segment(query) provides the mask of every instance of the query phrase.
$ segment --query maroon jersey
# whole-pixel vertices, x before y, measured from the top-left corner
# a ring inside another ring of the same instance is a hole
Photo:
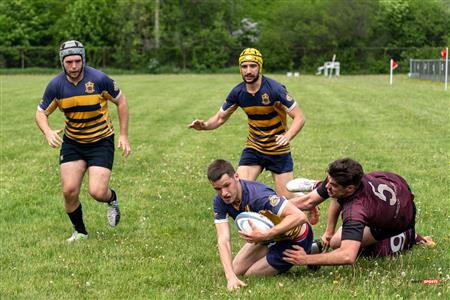
[[[361,240],[364,226],[369,227],[374,238],[379,240],[399,234],[410,228],[414,228],[415,222],[415,209],[413,200],[414,198],[406,181],[398,175],[387,172],[372,172],[364,175],[361,181],[361,185],[355,193],[346,198],[337,200],[343,210],[341,214],[343,223],[342,232],[342,239]],[[328,198],[329,196],[325,187],[326,181],[318,187],[317,191],[322,198]]]

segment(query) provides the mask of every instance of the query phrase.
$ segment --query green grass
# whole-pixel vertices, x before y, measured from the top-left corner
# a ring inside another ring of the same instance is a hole
[[[194,118],[207,118],[218,110],[229,91],[240,79],[238,75],[114,75],[128,99],[130,107],[130,138],[133,149],[132,156],[124,160],[117,151],[111,184],[119,193],[123,215],[121,224],[113,230],[106,223],[106,207],[89,198],[84,184],[81,195],[86,224],[90,234],[89,241],[69,246],[64,241],[73,231],[64,211],[59,179],[58,150],[50,149],[34,122],[35,109],[52,75],[1,75],[0,80],[1,159],[0,260],[0,299],[237,299],[339,299],[343,298],[370,299],[428,299],[448,297],[450,291],[449,134],[449,108],[450,92],[443,92],[443,84],[409,79],[405,76],[395,76],[394,85],[388,86],[388,76],[345,76],[331,79],[309,76],[291,79],[278,74],[272,77],[284,83],[303,109],[307,121],[303,130],[292,143],[296,176],[323,178],[328,162],[344,156],[350,156],[360,161],[367,171],[378,170],[394,171],[404,176],[414,189],[418,210],[417,231],[434,237],[437,242],[437,248],[427,249],[419,247],[399,257],[379,260],[361,259],[353,266],[323,267],[313,274],[304,267],[294,267],[288,274],[267,278],[243,278],[249,286],[236,293],[228,293],[217,251],[212,210],[213,191],[205,177],[206,168],[213,159],[225,158],[236,164],[246,139],[246,117],[239,109],[224,126],[212,132],[198,132],[185,128]],[[52,127],[63,127],[63,116],[58,110],[50,118]],[[427,285],[411,282],[419,279],[439,279],[447,282],[439,285]],[[234,254],[242,244],[233,228],[233,248]],[[316,236],[321,236],[325,227],[325,217],[314,229]],[[259,179],[271,185],[271,175],[264,172]],[[118,129],[117,116],[114,108],[112,116]],[[326,202],[321,209],[324,216],[327,206]]]

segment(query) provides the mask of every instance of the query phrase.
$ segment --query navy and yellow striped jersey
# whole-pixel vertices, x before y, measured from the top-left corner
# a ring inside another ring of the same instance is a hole
[[[257,212],[264,215],[270,219],[275,225],[281,222],[281,215],[287,204],[288,200],[284,197],[279,197],[271,188],[264,184],[259,182],[240,179],[240,181],[242,188],[242,199],[237,208],[232,204],[225,203],[218,194],[216,194],[213,201],[214,217],[214,223],[217,224],[228,222],[228,217],[235,219],[239,213],[247,211]],[[295,226],[295,227],[281,234],[274,238],[275,241],[286,240],[292,240],[298,237],[301,230],[301,226]]]
[[[272,79],[262,76],[261,86],[258,92],[254,95],[247,92],[245,81],[238,84],[229,94],[226,100],[220,110],[232,114],[239,106],[244,110],[248,117],[248,134],[246,147],[254,149],[262,153],[272,155],[289,153],[290,149],[289,145],[281,146],[276,144],[276,135],[284,134],[288,130],[287,113],[293,109],[296,105],[296,101],[289,96],[285,86]]]
[[[80,143],[92,143],[112,135],[114,131],[109,115],[108,108],[108,100],[115,101],[119,98],[121,93],[115,82],[105,74],[87,65],[84,69],[84,76],[82,80],[75,85],[68,80],[64,72],[60,73],[50,81],[44,93],[42,100],[38,106],[38,110],[43,111],[46,115],[50,115],[57,107],[63,112],[66,118],[64,134],[70,139]]]

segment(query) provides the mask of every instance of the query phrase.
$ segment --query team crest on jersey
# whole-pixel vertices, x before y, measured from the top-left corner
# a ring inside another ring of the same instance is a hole
[[[294,101],[293,97],[292,97],[288,94],[286,94],[286,99],[289,101]]]
[[[269,200],[270,204],[274,207],[278,205],[280,201],[280,198],[276,195],[271,195],[270,197],[269,195]]]
[[[261,96],[262,98],[262,104],[266,105],[270,104],[270,99],[268,94],[266,93],[265,93]]]
[[[86,83],[85,86],[86,90],[85,88],[85,92],[91,94],[92,92],[93,94],[95,90],[94,89],[94,83],[90,81]]]

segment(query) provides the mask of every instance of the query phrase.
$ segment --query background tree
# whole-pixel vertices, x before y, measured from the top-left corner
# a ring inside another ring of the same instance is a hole
[[[302,72],[312,72],[335,54],[342,64],[344,73],[386,73],[386,63],[392,56],[404,65],[410,57],[424,58],[437,57],[438,48],[446,46],[450,43],[450,0],[218,0],[39,0],[0,0],[0,67],[40,66],[60,67],[55,51],[62,41],[77,38],[87,46],[88,61],[92,66],[134,70],[142,72],[177,72],[181,71],[212,72],[236,67],[236,57],[244,47],[258,47],[264,54],[266,71],[302,70]]]

